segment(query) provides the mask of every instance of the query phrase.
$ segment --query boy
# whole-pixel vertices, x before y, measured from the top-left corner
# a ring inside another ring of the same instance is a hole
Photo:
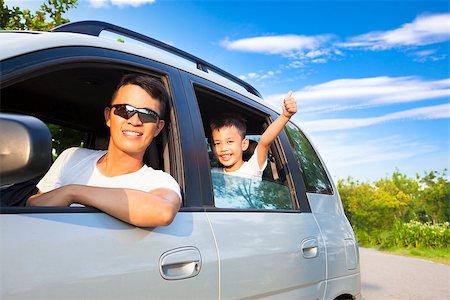
[[[289,120],[297,111],[296,101],[292,96],[292,91],[290,91],[283,101],[283,112],[264,132],[251,158],[246,163],[243,159],[243,152],[249,147],[249,140],[245,137],[246,133],[246,128],[245,121],[239,117],[224,114],[210,123],[212,146],[213,153],[223,167],[223,172],[233,175],[250,178],[261,178],[264,170],[267,164],[267,157],[270,145],[277,137]]]

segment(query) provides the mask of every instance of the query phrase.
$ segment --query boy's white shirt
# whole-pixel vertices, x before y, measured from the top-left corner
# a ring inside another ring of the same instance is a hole
[[[248,161],[244,161],[243,165],[237,170],[235,171],[225,171],[224,168],[220,167],[218,168],[214,168],[213,171],[218,172],[222,172],[229,175],[237,176],[252,179],[262,179],[263,172],[267,165],[267,159],[265,160],[263,165],[261,168],[259,167],[257,151],[258,147],[257,145],[256,147],[253,154],[249,160]]]

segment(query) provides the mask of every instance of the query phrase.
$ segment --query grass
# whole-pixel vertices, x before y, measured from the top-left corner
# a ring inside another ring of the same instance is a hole
[[[448,249],[421,248],[409,248],[392,247],[392,248],[383,249],[378,248],[378,250],[389,253],[399,255],[415,257],[434,262],[443,264],[450,265],[450,250]]]

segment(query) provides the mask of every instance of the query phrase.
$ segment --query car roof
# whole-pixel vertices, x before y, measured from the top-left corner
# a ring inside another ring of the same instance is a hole
[[[0,60],[2,60],[37,51],[54,48],[73,46],[88,46],[113,50],[145,57],[174,67],[218,84],[265,105],[261,102],[262,98],[258,91],[253,87],[239,78],[205,61],[179,49],[138,33],[108,23],[95,21],[84,21],[66,24],[55,28],[51,32],[31,31],[0,31],[1,48],[0,55]],[[100,36],[102,31],[108,31],[114,33],[116,37]],[[124,36],[127,40],[121,43],[117,39],[117,34]]]

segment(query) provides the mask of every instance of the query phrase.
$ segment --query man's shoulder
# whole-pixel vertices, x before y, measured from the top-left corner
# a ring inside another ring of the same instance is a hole
[[[106,150],[96,150],[84,148],[76,147],[72,147],[65,150],[60,154],[63,156],[72,156],[76,158],[80,159],[92,156],[100,156],[106,153]]]
[[[107,151],[101,150],[95,150],[77,147],[72,147],[65,150],[58,156],[57,161],[61,164],[75,166],[73,165],[78,165],[83,162],[91,161],[93,159],[99,159]]]
[[[146,166],[139,171],[142,172],[142,173],[150,176],[155,176],[168,177],[172,177],[173,179],[172,175],[162,170],[152,168],[152,167],[144,165]]]

